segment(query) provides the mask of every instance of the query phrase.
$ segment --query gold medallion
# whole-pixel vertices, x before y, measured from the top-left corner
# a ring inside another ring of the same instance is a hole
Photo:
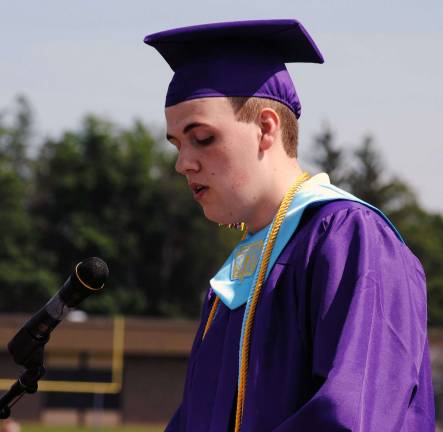
[[[262,251],[263,247],[263,239],[255,242],[251,243],[240,248],[236,253],[231,266],[231,280],[242,280],[246,277],[252,276],[254,273]]]

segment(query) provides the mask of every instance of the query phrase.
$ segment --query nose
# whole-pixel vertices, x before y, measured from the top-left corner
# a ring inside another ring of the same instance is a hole
[[[175,165],[175,170],[179,173],[184,175],[190,172],[198,172],[200,169],[200,163],[196,155],[191,146],[182,145],[178,153],[178,156]]]

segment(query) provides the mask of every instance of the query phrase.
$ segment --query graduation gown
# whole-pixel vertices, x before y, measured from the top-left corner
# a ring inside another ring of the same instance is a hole
[[[362,204],[349,201],[336,201],[307,209],[296,231],[278,258],[265,282],[256,313],[252,336],[246,396],[241,430],[251,432],[321,431],[434,432],[434,406],[427,334],[425,277],[420,263],[382,217]],[[203,307],[201,323],[197,332],[189,361],[182,403],[166,428],[166,432],[225,432],[233,429],[237,388],[240,333],[245,306],[232,310],[221,304],[211,327],[203,341],[202,335],[215,295],[210,290]]]

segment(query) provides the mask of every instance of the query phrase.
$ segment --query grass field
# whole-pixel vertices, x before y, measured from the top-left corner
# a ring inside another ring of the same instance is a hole
[[[161,432],[165,429],[161,427],[151,427],[147,426],[141,427],[123,426],[112,428],[101,428],[73,427],[49,426],[33,425],[29,425],[23,424],[21,432],[86,432]]]

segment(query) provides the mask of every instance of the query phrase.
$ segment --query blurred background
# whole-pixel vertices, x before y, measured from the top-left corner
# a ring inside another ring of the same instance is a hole
[[[160,430],[180,400],[186,364],[207,282],[227,256],[239,235],[206,221],[183,180],[173,172],[175,153],[165,141],[163,110],[165,91],[173,73],[159,55],[141,41],[146,34],[182,25],[242,19],[296,18],[306,26],[325,56],[325,65],[294,64],[288,66],[302,102],[300,162],[312,172],[327,171],[335,183],[383,210],[392,219],[425,267],[428,283],[428,312],[437,414],[443,416],[443,310],[443,249],[442,136],[440,128],[443,118],[443,4],[440,0],[373,2],[275,0],[237,1],[122,1],[108,0],[65,2],[45,0],[36,3],[0,1],[0,387],[4,392],[19,372],[6,352],[6,343],[29,315],[43,305],[64,281],[78,261],[87,256],[99,256],[106,260],[112,273],[105,291],[83,302],[82,311],[60,326],[47,347],[48,380],[65,382],[64,386],[45,383],[38,395],[26,396],[13,410],[24,431],[65,430],[138,430],[134,425]],[[79,381],[91,383],[86,393],[77,385]]]

